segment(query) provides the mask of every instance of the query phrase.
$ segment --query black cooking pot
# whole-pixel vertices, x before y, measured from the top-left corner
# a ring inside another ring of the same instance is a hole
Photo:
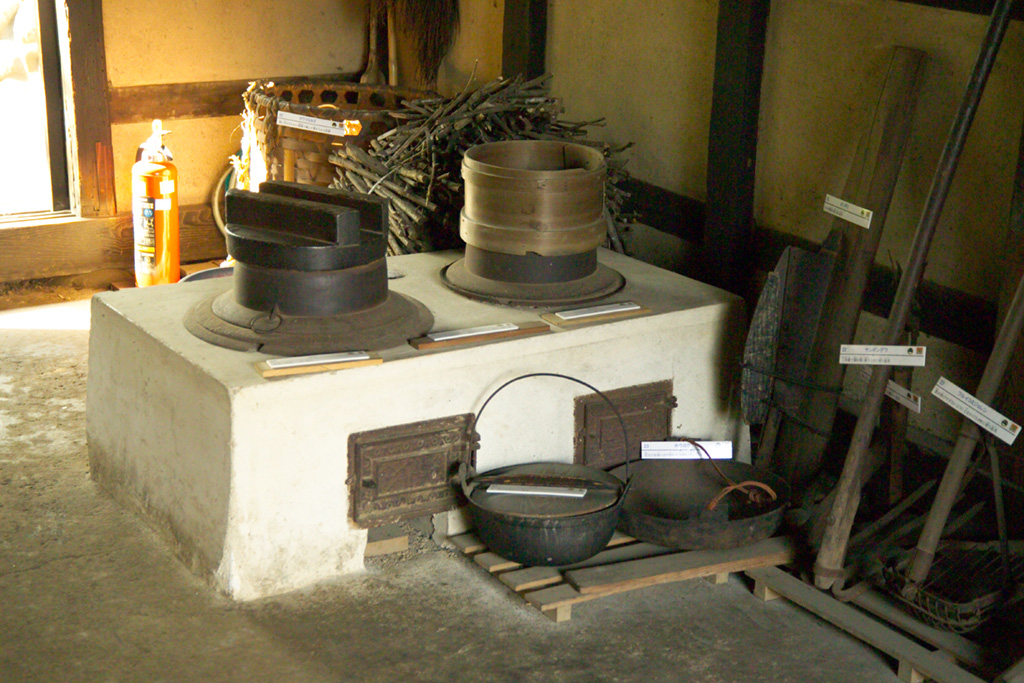
[[[529,566],[557,566],[581,562],[605,548],[616,528],[624,496],[629,487],[627,458],[625,480],[593,467],[563,463],[533,463],[499,468],[475,475],[467,465],[460,466],[458,480],[469,503],[470,515],[479,538],[486,546],[504,558]],[[546,376],[567,379],[587,387],[606,401],[618,418],[624,437],[623,443],[627,443],[625,426],[617,408],[604,394],[586,382],[558,373],[530,373],[505,382],[487,398],[470,427],[470,435],[474,434],[477,421],[492,398],[509,384],[530,377]],[[520,488],[524,493],[499,493],[490,489],[495,484]]]
[[[699,460],[641,460],[633,463],[628,474],[623,466],[610,472],[624,478],[630,476],[632,485],[624,496],[619,528],[625,533],[639,540],[676,549],[686,550],[731,548],[751,544],[769,537],[778,529],[789,502],[790,490],[785,480],[743,462]],[[722,496],[711,511],[708,506],[730,482],[754,481],[769,486],[776,497],[752,503],[742,491],[733,491]]]
[[[560,463],[535,463],[498,468],[473,478],[467,466],[460,467],[460,481],[469,505],[470,515],[480,539],[489,549],[507,559],[529,566],[554,566],[571,564],[588,559],[606,547],[617,526],[626,485],[615,476],[591,467]],[[577,497],[491,493],[488,489],[496,483],[536,489],[556,487],[563,489],[586,489],[586,495]]]

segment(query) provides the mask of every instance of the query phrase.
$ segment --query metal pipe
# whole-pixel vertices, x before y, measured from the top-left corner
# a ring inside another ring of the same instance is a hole
[[[938,165],[912,244],[905,271],[900,281],[890,314],[883,342],[886,346],[896,344],[904,329],[916,289],[922,277],[928,251],[976,110],[1009,22],[1012,0],[997,0],[977,59]],[[891,375],[892,366],[875,366],[854,432],[837,488],[837,494],[827,521],[826,529],[815,567],[815,584],[824,590],[832,586],[842,569],[850,533],[859,503],[861,484],[858,474],[872,437],[887,383]]]

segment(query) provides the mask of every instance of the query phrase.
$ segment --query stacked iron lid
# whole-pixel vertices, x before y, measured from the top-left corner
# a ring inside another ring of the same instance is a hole
[[[238,350],[254,350],[281,355],[295,355],[390,348],[428,331],[434,319],[424,305],[408,296],[389,291],[385,256],[386,250],[387,202],[377,197],[281,181],[262,182],[259,193],[230,189],[226,196],[226,227],[228,251],[235,260],[231,289],[203,300],[186,315],[185,324],[189,332],[210,343]]]
[[[481,144],[466,151],[461,171],[465,185],[465,204],[460,217],[460,234],[467,246],[464,257],[443,269],[441,278],[449,288],[469,297],[501,304],[521,306],[555,306],[596,300],[620,290],[625,282],[620,274],[597,261],[597,248],[605,241],[607,226],[604,205],[605,162],[602,153],[584,145],[555,141],[520,140]]]

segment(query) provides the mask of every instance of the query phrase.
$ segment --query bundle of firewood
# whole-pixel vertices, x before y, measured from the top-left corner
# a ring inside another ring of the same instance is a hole
[[[608,144],[586,139],[587,129],[604,121],[569,122],[558,119],[563,112],[559,101],[549,96],[547,76],[525,82],[520,79],[497,79],[472,92],[467,90],[453,98],[437,97],[405,101],[402,109],[389,112],[400,124],[372,140],[367,151],[349,143],[336,149],[329,159],[338,169],[333,187],[385,197],[390,201],[389,254],[403,254],[450,248],[458,245],[459,213],[463,204],[462,157],[469,148],[487,142],[528,139],[565,141],[592,146],[604,152],[609,173],[606,189],[606,205],[610,215],[608,245],[624,253],[622,231],[632,217],[623,214],[623,202],[629,196],[615,185],[628,177],[621,161],[613,157],[626,148],[612,149]]]

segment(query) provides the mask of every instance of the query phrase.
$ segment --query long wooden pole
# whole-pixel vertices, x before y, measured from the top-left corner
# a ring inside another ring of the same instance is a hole
[[[882,344],[895,346],[904,329],[915,292],[923,274],[926,258],[969,130],[1008,24],[1013,0],[997,0],[977,59],[941,157],[912,244],[905,271],[900,281],[891,311]],[[828,589],[840,578],[850,533],[859,504],[861,487],[859,472],[874,431],[887,383],[891,375],[892,366],[875,366],[872,373],[836,490],[837,494],[827,521],[825,533],[815,567],[815,584],[821,589]]]

